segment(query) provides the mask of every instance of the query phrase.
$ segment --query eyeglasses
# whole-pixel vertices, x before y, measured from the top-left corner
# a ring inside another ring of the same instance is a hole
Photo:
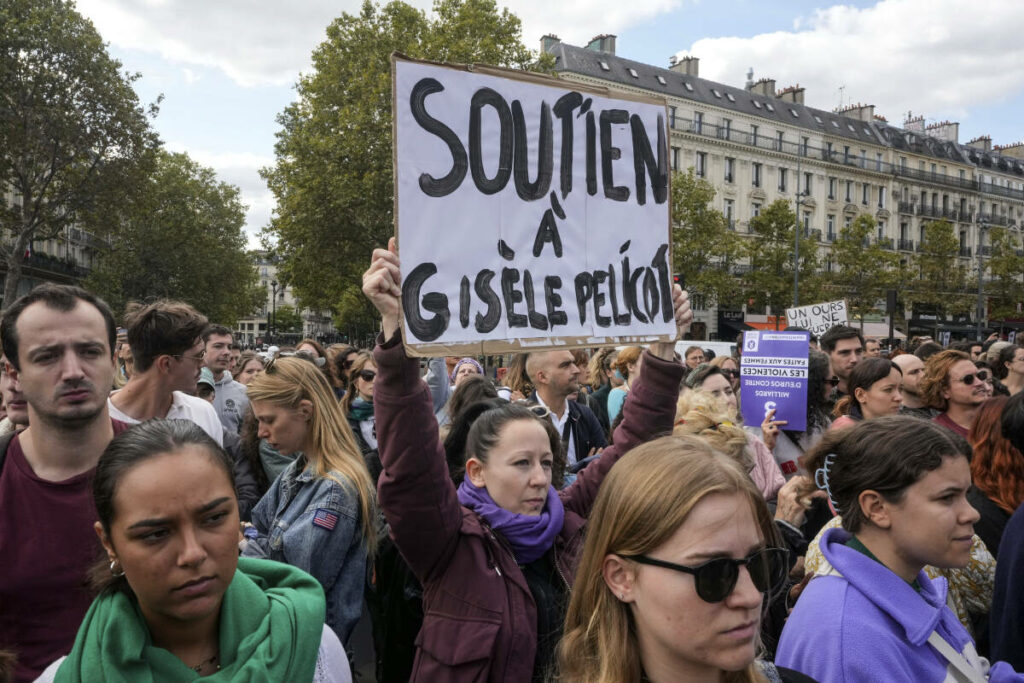
[[[358,374],[359,378],[365,381],[369,382],[373,382],[376,376],[376,372],[371,370],[361,370]]]
[[[743,559],[738,560],[723,558],[711,560],[695,567],[688,567],[649,557],[645,555],[623,556],[624,558],[643,564],[665,568],[694,575],[697,595],[703,600],[710,603],[720,602],[730,595],[738,582],[740,566],[746,566],[755,587],[762,593],[774,593],[782,586],[788,574],[788,550],[781,548],[763,548]]]
[[[552,414],[550,410],[544,406],[536,403],[533,403],[527,399],[520,399],[513,402],[514,404],[525,408],[538,418],[543,419],[549,418]]]
[[[182,360],[186,359],[194,361],[198,363],[203,362],[205,358],[206,351],[204,350],[195,355],[179,354],[175,354],[171,356],[173,357]]]
[[[740,376],[740,371],[731,369],[722,369],[722,373],[728,377],[736,378]]]
[[[976,372],[967,374],[955,381],[959,381],[968,386],[973,385],[975,378],[983,382],[987,380],[988,376],[988,371],[984,370],[979,370]]]
[[[834,388],[838,386],[841,380],[838,376],[833,376],[833,377],[826,379],[824,383],[828,384]]]

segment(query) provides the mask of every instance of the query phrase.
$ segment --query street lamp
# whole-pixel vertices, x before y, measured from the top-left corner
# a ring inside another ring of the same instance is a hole
[[[272,309],[270,329],[270,336],[272,340],[276,330],[275,331],[276,322],[276,303],[278,283],[275,279],[271,281],[272,293]]]

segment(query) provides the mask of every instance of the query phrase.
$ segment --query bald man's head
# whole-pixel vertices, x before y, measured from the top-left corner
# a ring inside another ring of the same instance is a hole
[[[917,356],[913,354],[902,354],[892,359],[892,362],[899,367],[903,374],[902,387],[904,392],[915,396],[919,396],[919,384],[924,368],[924,362]]]
[[[536,352],[529,354],[526,364],[526,371],[535,387],[546,403],[550,404],[549,400],[559,400],[580,390],[578,379],[580,371],[575,364],[572,353],[567,350],[554,350],[556,351]]]

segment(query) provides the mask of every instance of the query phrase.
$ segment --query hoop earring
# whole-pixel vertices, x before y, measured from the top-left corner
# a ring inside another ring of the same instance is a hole
[[[110,565],[110,571],[113,577],[117,578],[124,577],[125,573],[122,567],[119,574],[115,569],[117,565],[117,560],[111,560]]]

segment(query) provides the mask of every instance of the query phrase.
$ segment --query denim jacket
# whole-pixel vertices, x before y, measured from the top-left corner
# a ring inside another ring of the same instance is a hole
[[[331,477],[317,477],[311,469],[306,469],[306,459],[302,456],[286,468],[252,511],[252,523],[259,533],[258,537],[249,541],[243,552],[244,556],[265,558],[286,563],[304,570],[316,578],[322,585],[327,600],[326,623],[345,645],[361,614],[368,559],[361,525],[359,503],[355,488],[349,484],[343,485]],[[333,477],[348,483],[347,477],[332,471]]]

